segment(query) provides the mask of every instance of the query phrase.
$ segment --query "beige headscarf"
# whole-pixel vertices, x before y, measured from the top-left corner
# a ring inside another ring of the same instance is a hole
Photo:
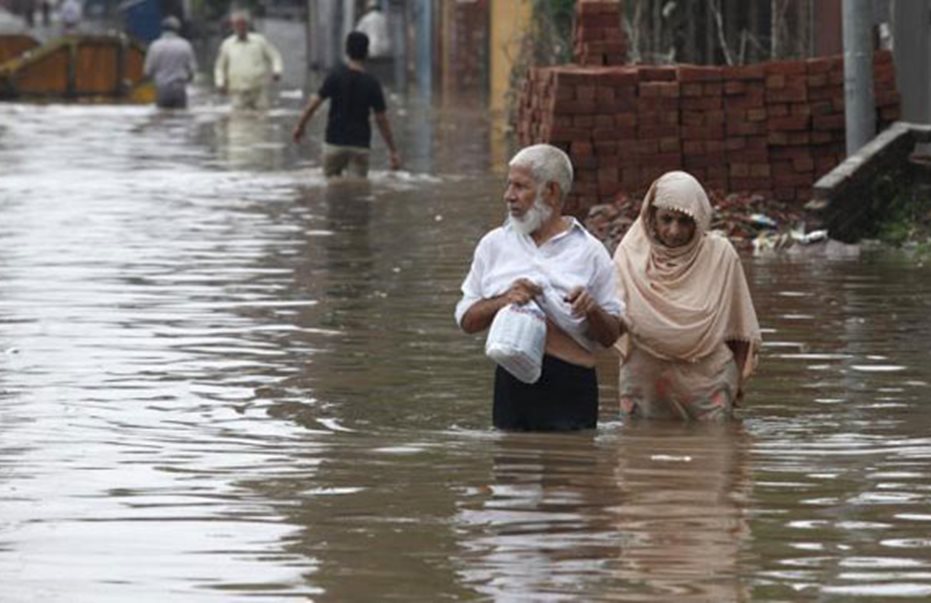
[[[739,367],[744,378],[748,377],[755,367],[761,340],[761,334],[745,277],[736,252],[727,239],[708,232],[713,211],[701,183],[684,171],[667,172],[653,183],[643,202],[639,217],[628,231],[615,252],[614,261],[619,271],[619,290],[628,312],[628,334],[621,338],[616,346],[624,359],[628,356],[632,344],[661,359],[694,362],[714,353],[726,340],[748,341],[750,347],[744,367]],[[672,209],[690,215],[696,223],[696,233],[688,244],[675,248],[666,247],[657,239],[650,220],[651,207]]]

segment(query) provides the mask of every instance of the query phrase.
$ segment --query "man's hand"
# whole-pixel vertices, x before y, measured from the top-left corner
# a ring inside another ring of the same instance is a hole
[[[521,278],[514,281],[508,290],[501,294],[491,298],[482,299],[473,303],[463,316],[460,323],[462,330],[467,333],[477,333],[488,328],[496,315],[500,310],[510,304],[524,305],[530,301],[534,296],[542,293],[542,288],[526,278]]]
[[[272,75],[272,79],[275,83],[276,82],[280,81],[281,77],[281,74],[279,73],[273,73]]]
[[[524,305],[533,299],[537,295],[543,294],[542,288],[528,279],[521,278],[514,281],[511,286],[505,294],[505,300],[508,304],[513,303],[519,305]]]
[[[563,300],[571,304],[572,312],[573,316],[580,317],[586,317],[597,307],[597,303],[587,291],[583,287],[579,286],[572,289]]]
[[[399,155],[397,151],[391,151],[389,155],[389,164],[391,170],[396,170],[400,169],[401,165],[401,160]]]
[[[304,134],[305,129],[305,125],[302,123],[298,123],[300,124],[296,125],[292,133],[292,138],[295,143],[299,143],[302,138]]]
[[[599,342],[602,346],[607,347],[612,346],[624,330],[624,325],[620,319],[607,313],[583,287],[574,287],[563,300],[570,304],[573,316],[582,317],[588,322],[587,333],[589,337]]]
[[[223,85],[222,85],[217,88],[218,92],[222,95],[227,95],[228,93],[228,88],[225,84]]]

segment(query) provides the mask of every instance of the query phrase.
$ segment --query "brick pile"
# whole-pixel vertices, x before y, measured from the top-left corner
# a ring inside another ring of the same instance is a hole
[[[718,188],[726,186],[728,179],[728,153],[725,127],[724,82],[720,68],[682,65],[677,69],[681,90],[681,101],[680,112],[683,159],[680,167],[694,175],[709,188]],[[733,110],[733,124],[741,118],[741,114]]]
[[[814,159],[815,155],[812,105],[816,90],[832,93],[837,89],[843,95],[843,67],[817,74],[819,67],[806,61],[780,61],[765,64],[765,93],[767,108],[767,140],[770,156],[772,196],[780,200],[804,199],[810,192],[810,187],[816,178]],[[831,149],[824,161],[825,166],[838,163],[835,150]],[[834,137],[823,131],[818,134],[825,144],[830,144]],[[826,76],[828,83],[811,89],[809,82],[813,79],[819,85]],[[840,137],[843,145],[843,113],[841,113]],[[843,112],[843,100],[839,105]],[[838,76],[841,81],[833,82]],[[810,69],[816,72],[809,75]]]
[[[765,193],[770,187],[771,166],[768,139],[769,116],[765,92],[765,64],[721,67],[723,85],[723,105],[725,117],[725,181],[715,183],[719,188],[727,190]]]
[[[794,61],[784,61],[732,67],[704,66],[590,66],[568,65],[533,69],[523,89],[518,110],[517,134],[521,144],[548,142],[566,150],[575,165],[577,181],[565,211],[582,216],[593,205],[611,200],[618,195],[641,196],[655,178],[667,170],[684,169],[697,176],[710,190],[755,193],[790,203],[807,202],[814,182],[845,158],[843,63],[841,56]],[[874,74],[878,129],[883,128],[899,117],[899,103],[891,54],[883,50],[875,55]]]
[[[573,62],[580,65],[621,65],[626,63],[627,53],[626,37],[621,29],[623,5],[619,0],[578,0],[576,4],[576,21],[573,36]]]

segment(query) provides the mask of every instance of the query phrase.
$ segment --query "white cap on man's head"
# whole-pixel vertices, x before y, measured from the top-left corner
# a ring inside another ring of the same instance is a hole
[[[366,10],[379,9],[380,9],[381,5],[381,4],[380,0],[367,0],[366,5]]]

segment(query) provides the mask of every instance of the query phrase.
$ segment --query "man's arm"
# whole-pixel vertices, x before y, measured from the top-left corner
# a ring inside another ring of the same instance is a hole
[[[523,305],[531,301],[533,297],[542,293],[542,289],[530,280],[523,278],[516,280],[505,293],[495,297],[482,299],[472,304],[462,317],[460,324],[463,331],[470,334],[482,331],[489,327],[498,311],[502,308],[512,303]]]
[[[307,124],[314,114],[322,104],[324,99],[317,95],[317,94],[312,95],[293,132],[292,137],[295,143],[298,143],[304,135],[305,129]]]
[[[151,79],[153,75],[155,60],[155,53],[154,44],[149,46],[149,48],[145,56],[144,65],[143,69],[144,77]]]
[[[226,94],[227,83],[226,82],[226,74],[228,67],[229,56],[228,55],[227,46],[224,42],[221,46],[214,68],[214,82],[217,89]]]
[[[623,332],[624,328],[622,321],[617,317],[606,312],[584,288],[576,286],[566,297],[566,301],[572,304],[572,311],[574,316],[584,316],[588,324],[587,335],[607,348],[613,345]]]
[[[589,336],[597,341],[606,348],[612,346],[624,332],[624,326],[620,318],[607,313],[603,308],[597,305],[594,310],[586,315],[589,325]]]
[[[159,39],[156,39],[149,47],[145,56],[144,69],[144,76],[153,80],[156,74],[164,60],[163,54],[165,54],[163,44],[159,43]]]
[[[483,331],[489,327],[495,316],[500,309],[507,305],[505,294],[496,297],[480,300],[474,303],[466,312],[462,317],[460,325],[462,330],[466,333],[471,334]]]
[[[189,73],[188,81],[193,81],[196,75],[198,68],[196,56],[190,43],[188,43],[187,48],[187,65]]]
[[[400,169],[401,163],[400,157],[395,146],[392,131],[385,111],[375,113],[375,120],[382,137],[389,150],[389,156],[390,166],[392,170]]]
[[[277,81],[280,78],[283,71],[283,63],[281,55],[277,48],[266,40],[264,40],[264,51],[271,65],[273,79]]]

